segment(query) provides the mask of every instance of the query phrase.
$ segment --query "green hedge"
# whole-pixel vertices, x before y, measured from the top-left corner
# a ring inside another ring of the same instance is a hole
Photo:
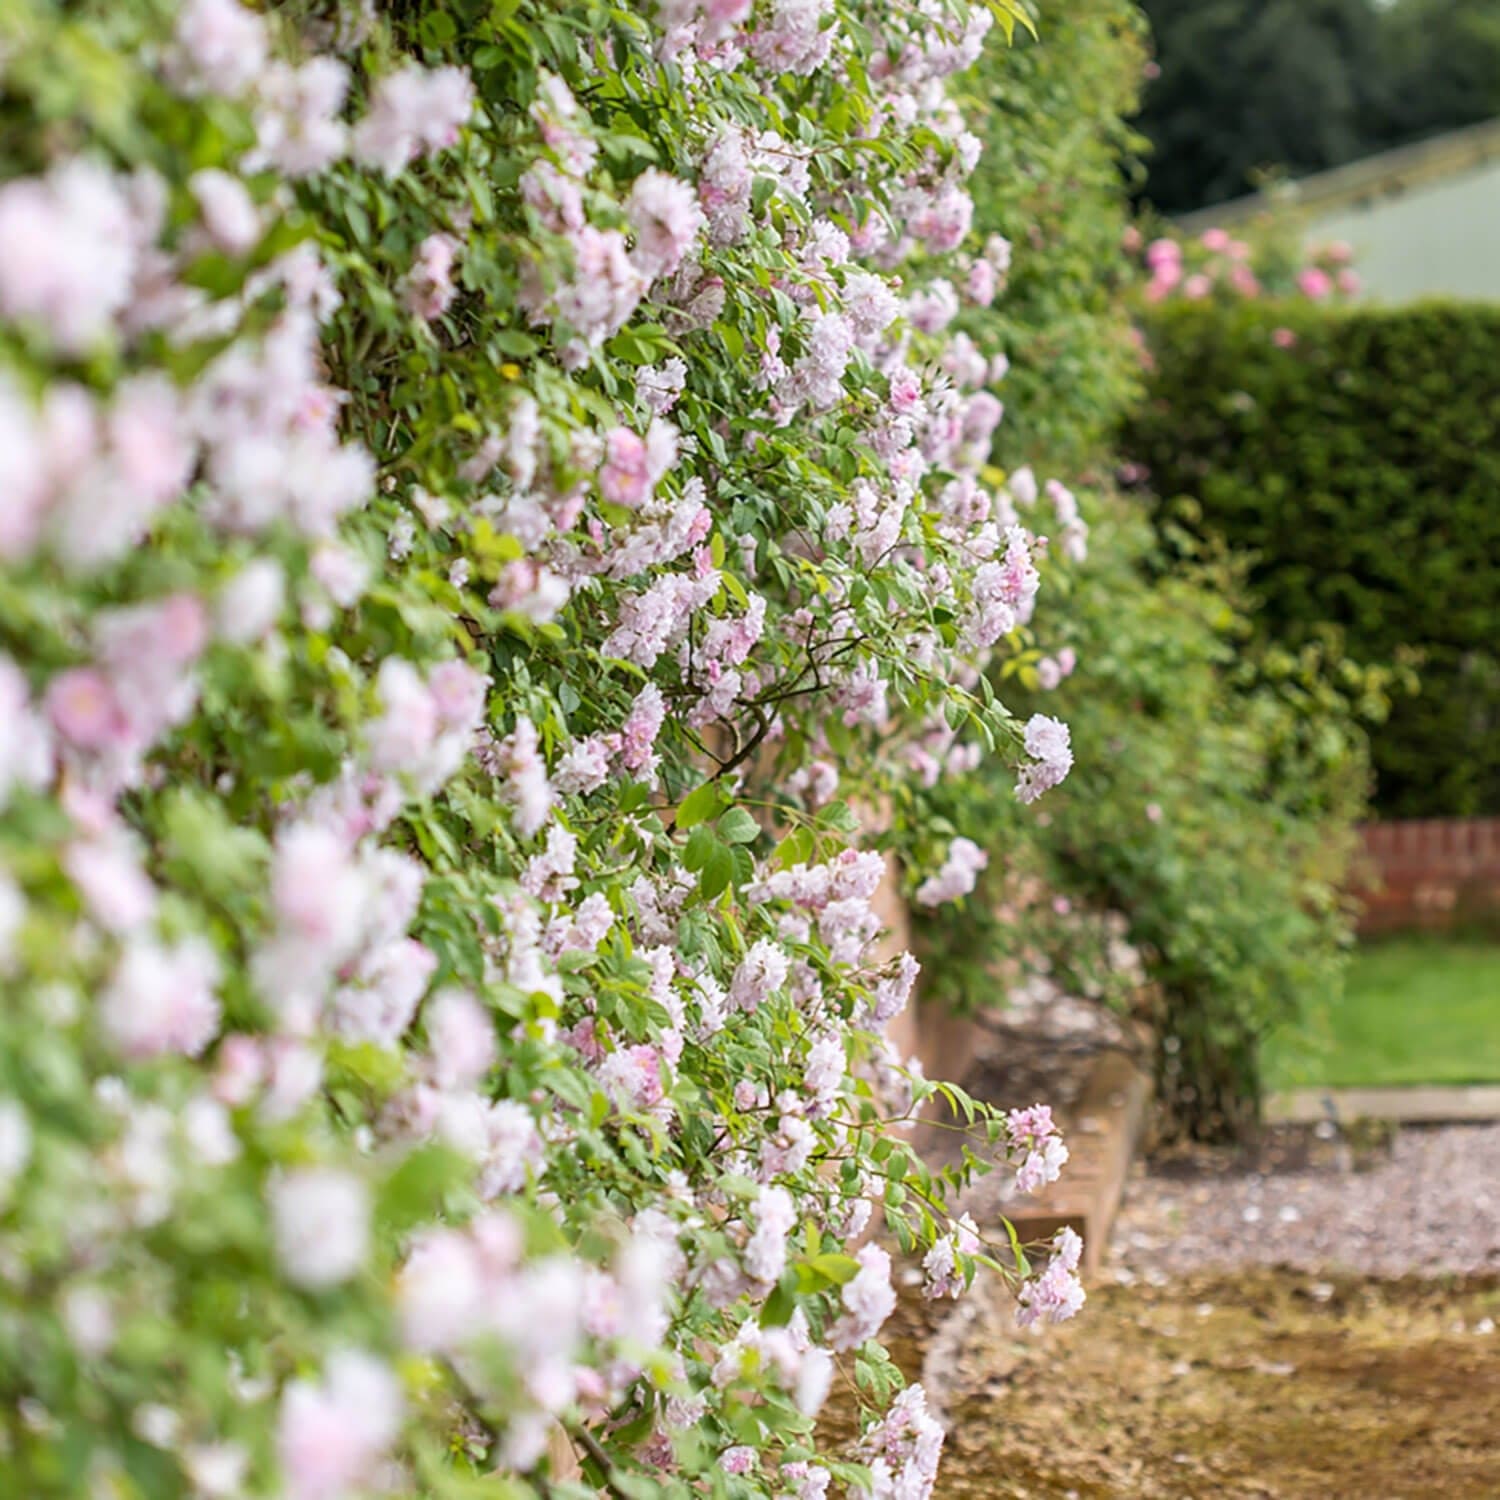
[[[980,64],[964,85],[985,149],[971,181],[978,223],[1015,241],[1010,283],[991,311],[966,313],[964,327],[986,356],[1004,352],[1012,364],[999,390],[1009,410],[995,437],[994,464],[1007,472],[1022,464],[1075,488],[1092,531],[1083,561],[1054,546],[1044,566],[1043,598],[1067,598],[1066,621],[1037,616],[994,686],[1012,712],[1055,715],[1069,724],[1077,763],[1042,811],[1019,804],[1009,775],[941,776],[931,788],[897,790],[903,825],[926,831],[933,847],[911,860],[914,887],[961,835],[991,856],[970,900],[914,910],[928,994],[964,1011],[993,1006],[1008,986],[1038,979],[1105,1004],[1142,1011],[1160,1040],[1155,1061],[1163,1130],[1213,1140],[1245,1132],[1258,1114],[1260,1040],[1338,987],[1349,920],[1337,894],[1367,783],[1365,744],[1351,713],[1369,675],[1329,665],[1320,652],[1260,651],[1241,617],[1242,567],[1220,558],[1167,557],[1138,506],[1120,501],[1106,482],[1118,428],[1140,393],[1141,363],[1129,289],[1139,274],[1127,252],[1127,184],[1139,143],[1129,125],[1146,56],[1139,15],[1129,0],[1048,0],[1037,9],[1042,42]],[[1046,498],[1026,514],[1057,519]],[[1076,660],[1076,671],[1060,681],[1062,659]],[[1140,962],[1123,961],[1122,937]]]
[[[1368,778],[1365,743],[1350,709],[1362,692],[1362,673],[1330,669],[1315,648],[1296,654],[1247,651],[1237,565],[1221,560],[1165,562],[1148,520],[1119,496],[1087,499],[1091,531],[1089,560],[1065,579],[1048,579],[1070,591],[1066,630],[1048,632],[1049,646],[1075,651],[1078,669],[1051,692],[1023,672],[1004,687],[1012,712],[1058,714],[1070,724],[1077,764],[1040,819],[995,781],[941,783],[933,794],[939,813],[997,851],[979,900],[935,912],[921,925],[930,991],[962,1009],[990,1002],[997,972],[1038,974],[1067,993],[1128,1007],[1149,1021],[1158,1041],[1155,1065],[1160,1130],[1172,1135],[1224,1141],[1254,1129],[1262,1083],[1260,1045],[1277,1028],[1296,1025],[1312,1005],[1339,990],[1350,915],[1339,893]],[[1121,938],[1140,955],[1142,970],[1122,960]]]
[[[1155,361],[1147,400],[1126,425],[1123,451],[1146,471],[1164,529],[1178,524],[1251,553],[1256,624],[1266,639],[1294,647],[1337,627],[1353,660],[1393,664],[1419,652],[1420,692],[1395,701],[1389,722],[1374,736],[1378,810],[1389,816],[1454,816],[1500,813],[1500,337],[1500,308],[1430,304],[1410,308],[1337,313],[1309,307],[1250,305],[1226,311],[1182,304],[1153,314],[1148,330]]]
[[[1126,123],[1138,106],[1146,42],[1143,20],[1132,0],[1045,0],[1036,7],[1041,42],[1017,34],[1017,47],[1002,57],[985,57],[965,81],[964,106],[985,147],[970,183],[979,224],[1008,236],[1016,248],[1012,273],[991,311],[969,315],[965,326],[989,352],[1005,352],[1012,366],[999,391],[1008,412],[996,435],[996,461],[1007,468],[1024,463],[1075,478],[1111,445],[1120,413],[1137,395],[1139,363],[1124,292],[1137,273],[1120,248],[1127,221],[1124,179],[1136,173],[1141,140]]]

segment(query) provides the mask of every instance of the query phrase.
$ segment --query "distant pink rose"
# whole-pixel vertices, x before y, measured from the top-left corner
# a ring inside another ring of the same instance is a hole
[[[1161,301],[1177,287],[1182,280],[1182,269],[1179,262],[1167,261],[1155,267],[1152,280],[1147,289],[1147,298],[1153,301]]]
[[[1315,266],[1304,269],[1298,276],[1297,283],[1304,295],[1313,300],[1321,300],[1327,297],[1333,289],[1333,282],[1328,273]]]
[[[1231,242],[1228,232],[1218,227],[1213,227],[1203,233],[1200,241],[1204,248],[1215,254],[1226,252]]]
[[[1177,242],[1167,238],[1160,238],[1151,242],[1146,251],[1146,263],[1155,272],[1159,272],[1162,267],[1170,265],[1180,266],[1183,252]]]
[[[1211,293],[1213,284],[1210,277],[1202,273],[1198,273],[1185,279],[1182,287],[1183,295],[1190,300],[1205,300]]]
[[[1280,349],[1289,349],[1294,348],[1298,341],[1297,336],[1292,330],[1284,327],[1278,327],[1272,334],[1273,343]]]
[[[1238,263],[1230,272],[1230,285],[1241,296],[1252,299],[1258,297],[1261,291],[1261,284],[1249,267]]]

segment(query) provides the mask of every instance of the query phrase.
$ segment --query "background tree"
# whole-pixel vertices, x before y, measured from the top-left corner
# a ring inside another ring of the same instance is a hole
[[[1380,86],[1371,133],[1377,149],[1478,122],[1500,114],[1500,9],[1484,0],[1402,0],[1382,17],[1379,28]]]
[[[1259,172],[1279,167],[1299,176],[1355,158],[1367,148],[1372,84],[1379,77],[1376,17],[1368,0],[1147,0],[1143,7],[1154,30],[1159,74],[1147,92],[1138,125],[1154,146],[1146,195],[1163,212],[1183,212],[1250,191]]]
[[[1277,169],[1297,177],[1500,114],[1500,10],[1488,0],[1404,0],[1378,7],[1369,0],[1142,0],[1154,33],[1159,74],[1148,87],[1138,125],[1153,146],[1146,197],[1167,213],[1188,211],[1251,191],[1259,174]]]

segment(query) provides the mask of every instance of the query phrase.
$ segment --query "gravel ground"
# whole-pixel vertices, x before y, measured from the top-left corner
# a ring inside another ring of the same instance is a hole
[[[1309,1271],[1342,1271],[1374,1276],[1500,1271],[1500,1124],[1404,1128],[1370,1165],[1355,1170],[1356,1153],[1347,1143],[1331,1138],[1328,1127],[1279,1138],[1282,1145],[1251,1169],[1206,1156],[1136,1168],[1114,1228],[1108,1267],[1125,1284],[1138,1278],[1158,1284],[1169,1275],[1209,1269],[1281,1265]]]

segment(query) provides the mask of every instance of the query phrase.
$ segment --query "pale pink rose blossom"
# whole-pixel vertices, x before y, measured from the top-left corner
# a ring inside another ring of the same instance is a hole
[[[221,1009],[215,991],[219,976],[219,962],[212,948],[201,939],[190,938],[168,946],[148,938],[136,938],[125,950],[99,1001],[99,1021],[110,1042],[129,1059],[144,1059],[174,1052],[194,1058],[205,1050],[218,1030]]]
[[[321,1382],[299,1377],[289,1382],[282,1394],[276,1446],[285,1500],[353,1500],[354,1495],[365,1493],[385,1455],[400,1431],[403,1401],[398,1380],[383,1363],[363,1351],[346,1350],[329,1357]]]
[[[347,1281],[361,1269],[369,1249],[370,1211],[369,1194],[362,1181],[348,1173],[331,1167],[296,1168],[273,1180],[269,1190],[271,1219],[277,1259],[284,1274],[296,1285],[311,1290],[323,1290]]]

